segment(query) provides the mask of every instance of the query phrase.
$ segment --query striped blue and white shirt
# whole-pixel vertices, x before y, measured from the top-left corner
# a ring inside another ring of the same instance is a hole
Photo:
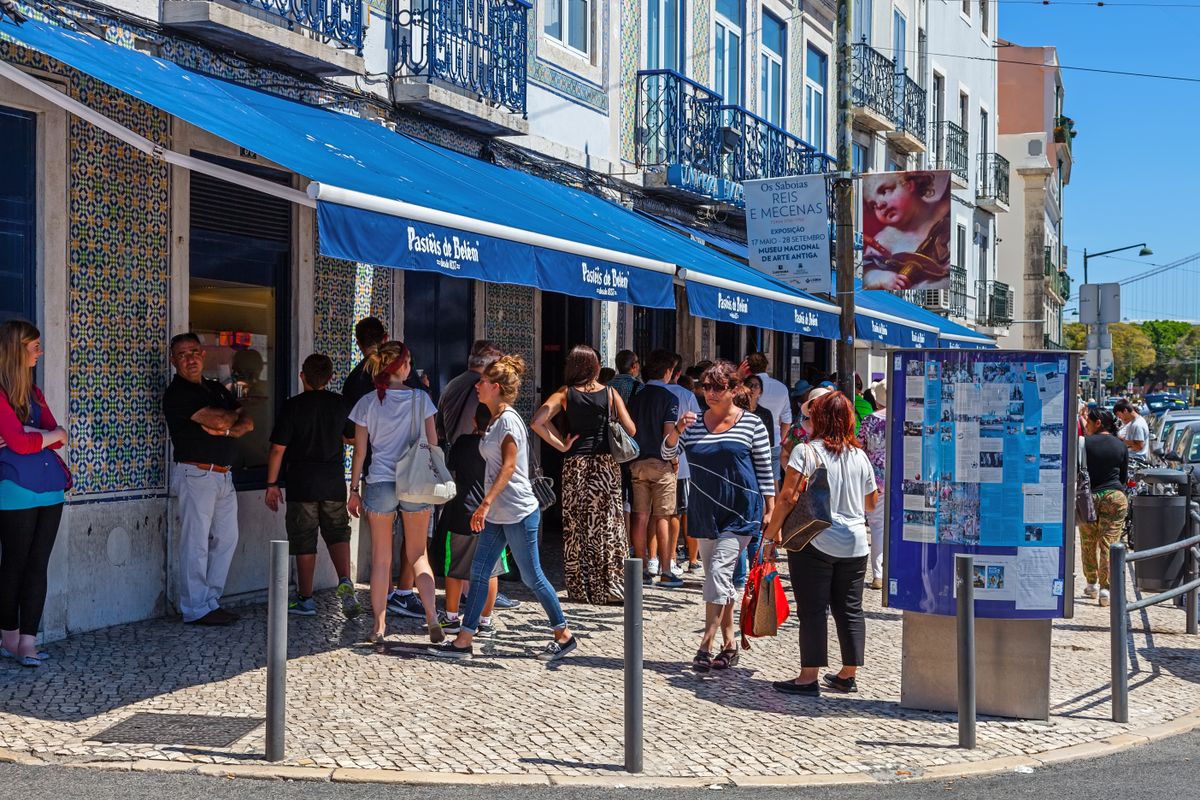
[[[686,453],[691,470],[691,490],[688,513],[690,536],[701,538],[718,538],[724,535],[751,535],[760,532],[766,497],[775,495],[771,449],[767,430],[758,416],[744,411],[737,422],[726,431],[714,434],[705,424],[703,415],[683,432],[678,444]]]

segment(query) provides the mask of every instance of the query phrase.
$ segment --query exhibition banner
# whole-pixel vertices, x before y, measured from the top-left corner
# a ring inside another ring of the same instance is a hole
[[[825,175],[813,175],[744,181],[744,190],[749,261],[752,266],[776,279],[809,293],[832,293],[832,275],[830,255],[830,224]]]
[[[947,289],[950,285],[951,200],[950,171],[919,171],[872,173],[862,175],[863,288],[896,291],[910,289]]]

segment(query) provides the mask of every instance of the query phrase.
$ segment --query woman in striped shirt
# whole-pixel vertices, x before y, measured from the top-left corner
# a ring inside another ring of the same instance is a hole
[[[693,669],[701,673],[730,667],[738,662],[733,613],[738,594],[733,582],[734,570],[752,535],[760,532],[769,523],[775,492],[769,434],[759,417],[745,410],[749,396],[733,364],[721,360],[704,371],[700,382],[708,408],[702,416],[684,430],[678,445],[684,448],[691,471],[691,494],[689,500],[689,535],[698,539],[705,569],[704,598],[706,605],[706,625],[699,649],[693,660]],[[710,652],[719,627],[724,645],[716,657]]]

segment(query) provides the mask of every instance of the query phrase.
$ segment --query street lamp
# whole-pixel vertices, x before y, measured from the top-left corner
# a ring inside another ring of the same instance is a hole
[[[1146,243],[1140,243],[1119,248],[1104,251],[1097,253],[1089,253],[1086,249],[1084,250],[1083,265],[1084,285],[1088,283],[1088,262],[1089,258],[1104,256],[1138,247],[1141,248],[1138,254],[1139,258],[1153,255],[1152,249],[1148,247]]]

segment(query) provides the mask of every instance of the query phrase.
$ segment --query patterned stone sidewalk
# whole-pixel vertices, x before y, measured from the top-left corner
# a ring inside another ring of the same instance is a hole
[[[860,672],[860,694],[811,700],[778,695],[769,682],[796,674],[796,626],[790,622],[776,640],[760,640],[731,671],[698,678],[688,667],[703,619],[699,587],[691,584],[682,591],[647,590],[645,756],[647,774],[719,779],[731,776],[833,776],[884,779],[950,773],[973,762],[1035,755],[1091,743],[1177,719],[1200,706],[1198,640],[1184,635],[1182,611],[1156,607],[1134,617],[1135,672],[1131,680],[1131,726],[1109,721],[1108,610],[1081,601],[1075,619],[1056,622],[1053,639],[1051,719],[1047,722],[982,719],[975,752],[958,750],[954,716],[899,708],[900,614],[880,607],[878,593],[868,592],[868,665]],[[322,617],[290,619],[288,766],[446,773],[623,777],[621,609],[566,608],[582,644],[575,656],[548,667],[531,658],[547,637],[541,612],[520,589],[523,607],[498,617],[502,632],[469,662],[445,663],[426,656],[419,622],[394,622],[390,654],[355,648],[368,623],[343,621],[331,596],[318,597]],[[262,764],[264,729],[243,721],[243,737],[217,745],[165,722],[144,737],[161,743],[121,744],[98,742],[109,728],[138,714],[179,714],[260,719],[264,716],[266,607],[253,606],[229,629],[200,629],[165,619],[85,634],[48,646],[54,658],[38,671],[0,662],[0,748],[51,762],[127,762],[144,759],[202,764]]]

